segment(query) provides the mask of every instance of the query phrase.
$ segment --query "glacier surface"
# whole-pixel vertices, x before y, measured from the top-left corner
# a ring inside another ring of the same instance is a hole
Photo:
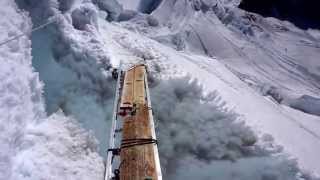
[[[145,1],[111,0],[43,0],[35,2],[24,0],[2,0],[0,12],[5,18],[0,19],[0,40],[4,40],[22,33],[28,34],[0,47],[1,70],[0,97],[0,126],[2,130],[0,134],[0,179],[102,179],[104,171],[103,157],[106,148],[115,83],[110,76],[110,71],[121,63],[126,67],[142,62],[147,64],[151,75],[150,83],[158,135],[160,142],[159,149],[165,179],[315,179],[320,173],[318,152],[320,148],[319,87],[319,53],[320,31],[315,29],[301,30],[289,22],[268,18],[239,9],[240,0],[195,0],[185,1],[165,0],[146,6]],[[31,28],[52,20],[52,24],[31,34]]]

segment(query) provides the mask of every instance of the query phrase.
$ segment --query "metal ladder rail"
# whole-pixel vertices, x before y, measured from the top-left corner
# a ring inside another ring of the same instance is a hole
[[[118,115],[118,111],[120,99],[121,80],[122,76],[121,63],[117,71],[118,76],[117,79],[116,93],[114,102],[113,111],[112,122],[109,140],[109,149],[114,149],[115,147],[115,140],[117,123]],[[113,176],[112,167],[113,155],[114,157],[113,152],[108,150],[107,155],[106,165],[105,172],[105,180],[111,180]]]

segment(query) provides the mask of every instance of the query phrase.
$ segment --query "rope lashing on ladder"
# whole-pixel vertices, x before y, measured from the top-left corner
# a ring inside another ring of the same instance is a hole
[[[120,155],[121,149],[128,148],[136,146],[146,145],[151,144],[158,144],[158,140],[150,138],[137,138],[133,139],[123,139],[121,144],[120,148],[112,148],[107,150],[110,151],[116,156]]]
[[[121,145],[121,149],[125,148],[129,148],[131,147],[144,145],[153,144],[158,144],[158,141],[156,139],[150,138],[136,138],[134,139],[123,139]]]

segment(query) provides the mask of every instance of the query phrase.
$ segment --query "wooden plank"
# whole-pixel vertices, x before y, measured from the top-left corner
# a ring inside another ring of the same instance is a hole
[[[120,109],[132,109],[133,105],[133,101],[134,91],[133,87],[134,83],[134,69],[131,69],[125,73],[125,76],[123,84],[123,88],[121,100],[120,107]]]
[[[145,72],[145,66],[140,66],[142,65],[135,67],[134,74],[134,98],[133,100],[135,104],[144,104],[145,102],[145,97],[146,99],[145,92],[144,82]]]
[[[139,145],[121,149],[120,158],[121,162],[120,169],[120,180],[143,180],[148,179],[157,180],[154,152],[153,147],[154,149],[154,144],[148,144],[144,145]],[[139,107],[135,116],[126,117],[124,121],[123,130],[123,139],[129,139],[150,138],[152,137],[151,132],[149,120],[148,107],[146,106]]]
[[[135,141],[129,141],[132,142],[137,142],[137,139],[152,139],[152,135],[151,126],[149,118],[149,110],[146,103],[145,78],[145,66],[138,66],[128,71],[134,73],[129,75],[134,77],[133,80],[133,102],[136,106],[136,113],[132,115],[124,117],[123,120],[124,120],[122,130],[122,142],[129,142],[124,140],[129,140],[135,139]],[[154,144],[149,144],[128,146],[128,143],[122,145],[120,156],[120,180],[157,180],[156,167],[154,149]],[[125,92],[123,95],[127,95]]]

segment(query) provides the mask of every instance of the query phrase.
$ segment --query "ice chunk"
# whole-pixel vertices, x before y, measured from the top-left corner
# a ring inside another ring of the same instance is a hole
[[[86,25],[90,24],[95,26],[97,29],[97,18],[98,14],[96,10],[96,9],[93,8],[89,6],[83,6],[79,8],[78,8],[73,11],[71,15],[72,19],[72,23],[74,27],[75,28],[79,30],[84,30],[86,29]]]
[[[159,22],[154,16],[150,15],[148,16],[147,17],[147,21],[150,26],[154,26],[154,27],[159,25]]]
[[[69,10],[70,10],[75,1],[76,0],[59,0],[59,10],[63,11],[61,12],[65,12]]]
[[[300,110],[306,113],[312,114],[320,116],[320,98],[316,98],[308,95],[304,95],[299,98],[294,100],[290,103],[290,107]]]
[[[133,10],[125,10],[123,11],[122,11],[118,18],[118,21],[127,21],[135,17],[135,16],[139,13]]]
[[[94,3],[98,5],[99,9],[100,9],[107,12],[108,14],[107,20],[110,21],[117,20],[118,16],[119,16],[123,9],[123,7],[115,0],[93,0]]]

